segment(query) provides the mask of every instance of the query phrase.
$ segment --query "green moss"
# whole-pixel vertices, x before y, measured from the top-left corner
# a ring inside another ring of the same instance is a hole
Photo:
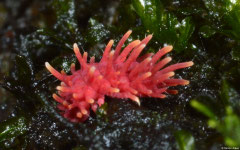
[[[174,14],[169,12],[164,9],[164,6],[161,1],[157,0],[133,0],[132,2],[135,10],[138,15],[140,16],[141,20],[142,21],[146,31],[153,33],[157,40],[163,42],[161,43],[173,45],[175,50],[178,52],[185,50],[189,48],[189,42],[188,42],[194,32],[195,26],[191,20],[191,17],[187,17],[178,22],[178,19]]]
[[[194,137],[191,135],[192,134],[185,131],[181,130],[182,131],[177,131],[175,134],[176,140],[177,138],[178,148],[180,150],[194,150],[195,148],[195,142]]]
[[[23,117],[15,117],[17,118],[8,119],[10,120],[0,123],[0,146],[3,148],[11,148],[11,146],[17,146],[13,143],[10,145],[7,144],[7,141],[11,141],[12,140],[16,142],[16,138],[25,134],[27,130],[26,119]]]
[[[216,129],[224,137],[224,141],[227,146],[232,147],[240,146],[240,118],[234,111],[234,107],[237,111],[239,107],[235,107],[235,103],[238,102],[239,104],[239,99],[238,95],[237,97],[234,95],[238,94],[230,87],[226,81],[223,81],[223,83],[221,95],[221,99],[224,103],[225,113],[226,114],[222,116],[218,116],[213,113],[212,114],[212,110],[203,104],[202,104],[196,100],[192,100],[191,102],[191,106],[193,107],[209,118],[208,123],[209,127]]]

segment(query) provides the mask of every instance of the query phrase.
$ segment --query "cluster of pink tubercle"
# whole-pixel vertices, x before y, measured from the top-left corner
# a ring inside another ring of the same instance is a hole
[[[128,45],[121,51],[123,45],[130,35],[132,31],[130,30],[122,37],[115,50],[111,50],[114,41],[110,40],[106,47],[100,62],[95,62],[95,57],[91,57],[88,64],[87,59],[88,54],[86,51],[82,56],[76,43],[73,45],[73,49],[78,60],[81,66],[81,70],[75,70],[75,64],[72,64],[70,69],[72,74],[68,75],[63,71],[60,73],[53,68],[47,61],[45,64],[47,69],[58,79],[62,81],[60,86],[57,86],[58,94],[53,94],[53,98],[59,103],[58,107],[62,112],[63,116],[73,122],[84,122],[89,116],[91,108],[96,113],[97,108],[104,104],[104,99],[105,95],[116,98],[125,99],[129,98],[140,105],[139,97],[146,97],[165,98],[167,94],[177,94],[178,90],[170,90],[169,87],[173,86],[190,84],[188,80],[178,79],[173,79],[174,73],[173,71],[179,69],[189,67],[193,65],[192,61],[174,64],[167,67],[164,66],[171,61],[171,56],[160,60],[161,57],[172,50],[172,46],[167,46],[159,50],[156,54],[150,53],[144,55],[139,58],[138,57],[141,52],[145,47],[152,37],[152,35],[149,35],[141,41],[139,40],[135,40]]]

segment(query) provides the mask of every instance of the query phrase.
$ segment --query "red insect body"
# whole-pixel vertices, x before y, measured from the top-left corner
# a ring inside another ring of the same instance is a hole
[[[173,86],[189,84],[189,81],[181,79],[173,79],[174,73],[173,71],[179,69],[189,67],[193,65],[192,61],[189,62],[179,63],[165,67],[171,60],[171,56],[160,60],[161,57],[172,50],[172,46],[167,46],[159,50],[155,55],[151,54],[147,54],[138,59],[138,57],[152,37],[152,35],[148,35],[143,41],[136,40],[132,42],[121,51],[123,45],[130,35],[132,31],[128,31],[122,38],[118,44],[115,50],[111,50],[113,44],[113,40],[110,40],[106,47],[100,62],[95,62],[95,58],[91,56],[90,63],[87,62],[87,51],[82,56],[76,44],[74,44],[73,48],[77,58],[81,66],[81,70],[75,70],[75,64],[71,64],[71,71],[72,75],[67,75],[63,72],[60,73],[53,68],[47,61],[45,65],[47,69],[57,78],[62,81],[60,86],[57,86],[58,94],[53,94],[53,98],[59,103],[58,108],[63,112],[63,116],[73,122],[82,122],[86,120],[90,113],[90,108],[96,113],[97,108],[103,104],[105,95],[112,97],[124,99],[128,98],[140,105],[139,97],[147,97],[164,98],[166,97],[165,93],[173,94],[177,94],[178,90],[169,90],[168,87]]]

